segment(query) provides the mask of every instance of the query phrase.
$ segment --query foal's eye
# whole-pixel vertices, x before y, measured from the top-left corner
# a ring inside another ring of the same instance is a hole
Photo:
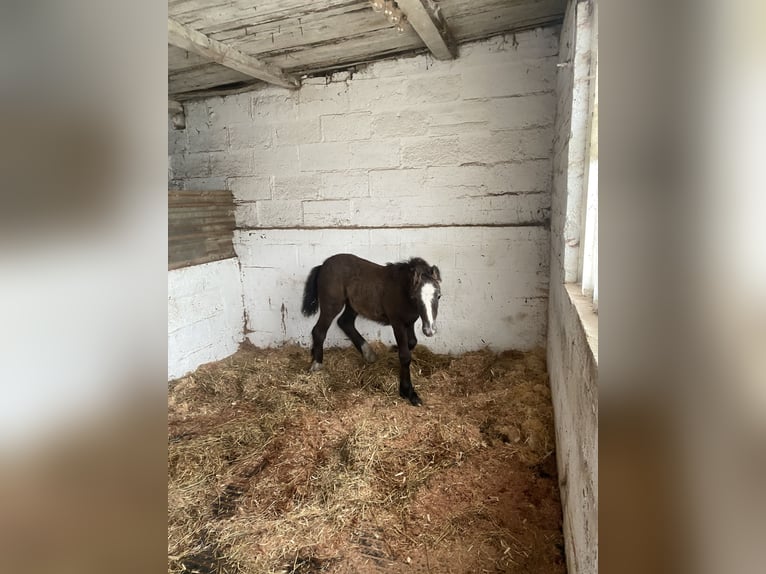
[[[438,294],[437,297],[437,299],[440,299],[441,298],[441,294]]]

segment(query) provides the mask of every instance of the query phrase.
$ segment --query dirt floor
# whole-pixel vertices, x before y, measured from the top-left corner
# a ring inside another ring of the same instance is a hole
[[[481,573],[486,572],[565,573],[560,505],[556,474],[551,401],[543,352],[478,352],[453,357],[433,354],[420,345],[413,351],[412,380],[425,405],[417,409],[398,397],[398,355],[389,349],[372,344],[381,359],[367,366],[354,348],[325,350],[325,371],[309,374],[309,351],[295,346],[267,350],[245,347],[231,358],[202,367],[192,374],[169,384],[168,535],[169,571],[209,573]]]

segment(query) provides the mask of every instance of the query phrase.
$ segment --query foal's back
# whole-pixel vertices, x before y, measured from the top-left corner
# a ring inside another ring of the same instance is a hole
[[[370,319],[381,322],[388,322],[387,312],[388,302],[397,291],[396,278],[390,266],[383,266],[351,254],[338,254],[329,258],[323,263],[319,279],[319,288],[320,300],[348,301],[356,312]]]

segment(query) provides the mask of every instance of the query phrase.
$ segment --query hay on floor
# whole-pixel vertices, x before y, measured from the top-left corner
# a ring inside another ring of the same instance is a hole
[[[556,477],[551,403],[543,352],[473,352],[455,357],[435,354],[418,345],[412,360],[413,381],[425,404],[417,409],[398,397],[398,355],[379,344],[372,344],[381,359],[368,366],[354,348],[325,350],[325,371],[308,374],[309,351],[295,346],[266,350],[246,346],[231,357],[169,384],[168,533],[169,571],[209,573],[512,572],[564,572],[561,514]]]

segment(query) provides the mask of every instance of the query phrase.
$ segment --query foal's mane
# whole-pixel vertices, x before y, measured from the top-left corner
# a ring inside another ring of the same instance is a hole
[[[414,257],[405,263],[415,271],[417,271],[426,276],[432,276],[431,267],[426,261],[418,257]]]
[[[421,258],[417,257],[413,257],[406,261],[402,261],[394,263],[389,262],[385,265],[391,267],[396,267],[401,268],[408,267],[414,270],[418,270],[424,273],[429,273],[431,268],[426,261]]]
[[[419,257],[413,257],[408,260],[395,263],[387,263],[386,267],[394,267],[402,270],[407,269],[411,273],[413,277],[423,277],[435,281],[439,281],[440,277],[434,275],[434,269],[438,275],[438,269],[430,265],[423,259]],[[420,284],[420,279],[418,279],[410,285],[410,291],[413,292],[417,284]]]

